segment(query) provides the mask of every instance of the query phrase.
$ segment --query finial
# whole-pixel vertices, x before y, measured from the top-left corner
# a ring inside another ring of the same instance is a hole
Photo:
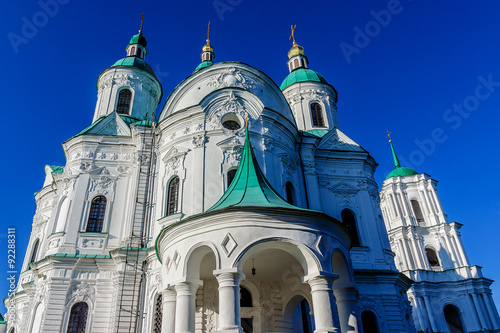
[[[392,153],[395,166],[395,168],[400,168],[401,166],[398,158],[392,143],[392,139],[390,138],[391,132],[387,131],[387,137],[389,140],[389,141],[391,148]]]
[[[246,122],[246,126],[248,129],[248,124],[249,120],[248,113],[246,116],[245,124]]]
[[[142,33],[143,27],[143,23],[144,15],[143,13],[141,19],[141,23],[140,30],[137,32]]]
[[[297,44],[295,40],[294,32],[296,28],[296,25],[291,25],[291,34],[289,38],[289,40],[292,40],[293,38],[293,46],[296,46]]]
[[[391,131],[390,133],[387,129],[387,139],[388,137],[390,144],[392,141],[390,137],[391,133]]]
[[[208,25],[207,33],[207,37],[206,41],[207,45],[210,45],[209,35],[210,29],[211,20],[210,22],[209,20]]]

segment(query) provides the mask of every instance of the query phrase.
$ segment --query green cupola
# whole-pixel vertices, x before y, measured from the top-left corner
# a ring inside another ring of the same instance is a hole
[[[214,50],[211,44],[210,43],[209,35],[210,29],[210,24],[211,22],[209,20],[208,26],[206,44],[203,46],[201,56],[201,63],[196,67],[195,71],[212,65],[215,57]]]

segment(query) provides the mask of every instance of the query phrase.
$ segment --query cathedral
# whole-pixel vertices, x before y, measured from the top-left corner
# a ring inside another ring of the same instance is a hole
[[[241,62],[217,62],[208,35],[197,68],[171,91],[165,92],[146,59],[147,41],[141,29],[126,46],[126,56],[104,70],[97,79],[97,100],[92,122],[63,143],[66,165],[46,165],[44,186],[35,194],[36,207],[29,243],[15,292],[3,301],[8,310],[0,326],[2,332],[120,333],[285,332],[345,333],[402,332],[500,332],[500,319],[490,291],[493,281],[482,276],[481,268],[470,264],[461,240],[459,222],[450,222],[439,200],[436,180],[400,164],[391,140],[386,151],[393,154],[395,167],[379,187],[374,178],[377,163],[370,154],[341,130],[337,115],[338,91],[319,73],[309,68],[309,59],[294,39],[288,54],[288,74],[279,86],[262,71]],[[158,106],[164,93],[168,93],[164,106]]]

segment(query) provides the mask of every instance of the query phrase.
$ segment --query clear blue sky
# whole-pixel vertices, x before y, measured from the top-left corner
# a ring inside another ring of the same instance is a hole
[[[257,1],[243,0],[171,1],[89,1],[61,0],[57,8],[32,0],[4,2],[0,21],[2,38],[3,153],[4,177],[1,205],[0,254],[0,291],[7,296],[7,227],[17,227],[17,269],[21,267],[35,209],[33,193],[42,187],[45,164],[65,165],[61,143],[91,123],[96,101],[96,80],[101,71],[123,57],[128,40],[139,28],[141,13],[145,13],[144,33],[148,41],[148,61],[162,81],[165,98],[176,85],[193,71],[199,62],[208,20],[212,20],[211,40],[216,52],[216,61],[239,61],[247,63],[267,73],[279,85],[288,72],[286,64],[291,24],[297,24],[296,41],[304,47],[312,68],[322,74],[339,92],[338,112],[341,129],[370,152],[380,165],[376,177],[379,184],[393,167],[385,130],[392,130],[394,143],[403,163],[439,180],[439,195],[450,220],[463,223],[462,237],[471,262],[484,267],[483,274],[490,279],[500,280],[499,249],[500,198],[498,173],[500,133],[497,128],[500,117],[500,26],[498,22],[499,2],[407,0],[395,1]],[[500,306],[500,281],[493,284],[494,297]],[[38,24],[30,31],[29,24]]]

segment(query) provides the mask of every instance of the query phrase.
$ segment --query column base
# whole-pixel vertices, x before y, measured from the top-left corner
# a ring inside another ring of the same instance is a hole
[[[213,333],[243,333],[243,329],[241,328],[235,328],[233,329],[218,330]]]

